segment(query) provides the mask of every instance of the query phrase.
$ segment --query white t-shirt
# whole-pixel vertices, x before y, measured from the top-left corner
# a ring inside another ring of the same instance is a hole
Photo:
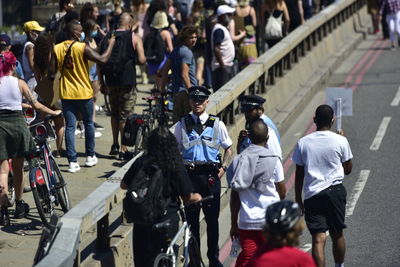
[[[333,185],[342,183],[344,176],[344,171],[342,163],[348,161],[353,157],[348,141],[345,137],[330,131],[316,131],[300,139],[297,144],[292,159],[297,165],[304,166],[305,171],[304,184],[304,199],[307,199],[327,188]]]
[[[265,224],[265,216],[266,208],[270,205],[280,200],[275,184],[284,180],[284,173],[282,164],[280,160],[277,160],[274,172],[268,184],[266,193],[261,193],[257,190],[250,188],[239,192],[239,195],[241,203],[239,214],[238,227],[243,230],[261,230]]]

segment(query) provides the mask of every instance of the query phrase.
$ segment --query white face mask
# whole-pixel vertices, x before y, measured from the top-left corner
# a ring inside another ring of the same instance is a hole
[[[80,39],[79,41],[82,42],[85,40],[85,33],[83,32],[81,32]]]

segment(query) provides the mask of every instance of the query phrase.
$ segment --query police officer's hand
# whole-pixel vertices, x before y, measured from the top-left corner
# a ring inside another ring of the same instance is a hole
[[[225,172],[224,168],[220,167],[222,168],[219,168],[218,177],[220,180],[222,177],[225,173]]]
[[[341,128],[340,130],[337,130],[336,133],[340,135],[344,136],[344,132]]]
[[[247,137],[248,135],[248,131],[246,130],[241,130],[238,137],[238,142],[239,144],[242,143],[246,136]]]

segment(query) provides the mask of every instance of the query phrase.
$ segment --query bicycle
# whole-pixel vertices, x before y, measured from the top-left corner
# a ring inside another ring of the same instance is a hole
[[[152,95],[148,97],[141,98],[146,101],[148,105],[148,108],[144,109],[142,115],[137,116],[135,121],[138,126],[134,147],[134,154],[136,155],[143,150],[142,144],[144,139],[147,138],[148,134],[159,125],[167,125],[169,118],[170,114],[166,109],[166,104],[164,100],[164,94],[162,94],[157,90],[152,89]],[[155,104],[152,104],[154,100]]]
[[[183,237],[183,245],[182,266],[185,267],[204,267],[205,265],[201,257],[200,249],[194,237],[190,231],[190,227],[187,222],[184,205],[180,202],[179,213],[182,220],[182,224],[175,236],[173,238],[165,252],[159,253],[155,259],[153,267],[177,267],[177,258],[176,254],[175,249],[179,240]],[[161,231],[166,230],[170,227],[170,223],[167,219],[167,221],[153,225],[153,229]],[[213,199],[213,195],[206,197],[199,201],[186,207],[186,208],[190,208],[191,205],[200,205],[204,202]]]
[[[52,154],[49,142],[51,139],[49,132],[51,133],[51,136],[55,136],[53,126],[48,122],[53,118],[50,116],[46,116],[44,120],[30,126],[30,128],[33,132],[34,140],[36,144],[36,148],[26,156],[29,166],[29,178],[30,186],[39,215],[44,225],[49,226],[51,217],[55,212],[55,207],[60,205],[62,210],[65,214],[70,208],[70,200],[65,181]]]
[[[61,227],[61,223],[59,223],[59,217],[53,214],[50,219],[50,221],[49,225],[44,227],[42,231],[41,238],[40,238],[38,247],[35,254],[34,261],[34,265],[38,264],[48,253],[52,246],[59,231]]]

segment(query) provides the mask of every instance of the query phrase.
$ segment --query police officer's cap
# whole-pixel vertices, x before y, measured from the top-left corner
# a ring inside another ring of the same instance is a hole
[[[262,97],[257,95],[245,95],[240,98],[241,104],[241,108],[243,111],[250,110],[257,108],[263,107],[263,103],[267,100]]]
[[[203,100],[208,99],[208,98],[211,93],[206,87],[198,86],[192,86],[192,87],[188,89],[189,94],[189,98],[197,100]]]

